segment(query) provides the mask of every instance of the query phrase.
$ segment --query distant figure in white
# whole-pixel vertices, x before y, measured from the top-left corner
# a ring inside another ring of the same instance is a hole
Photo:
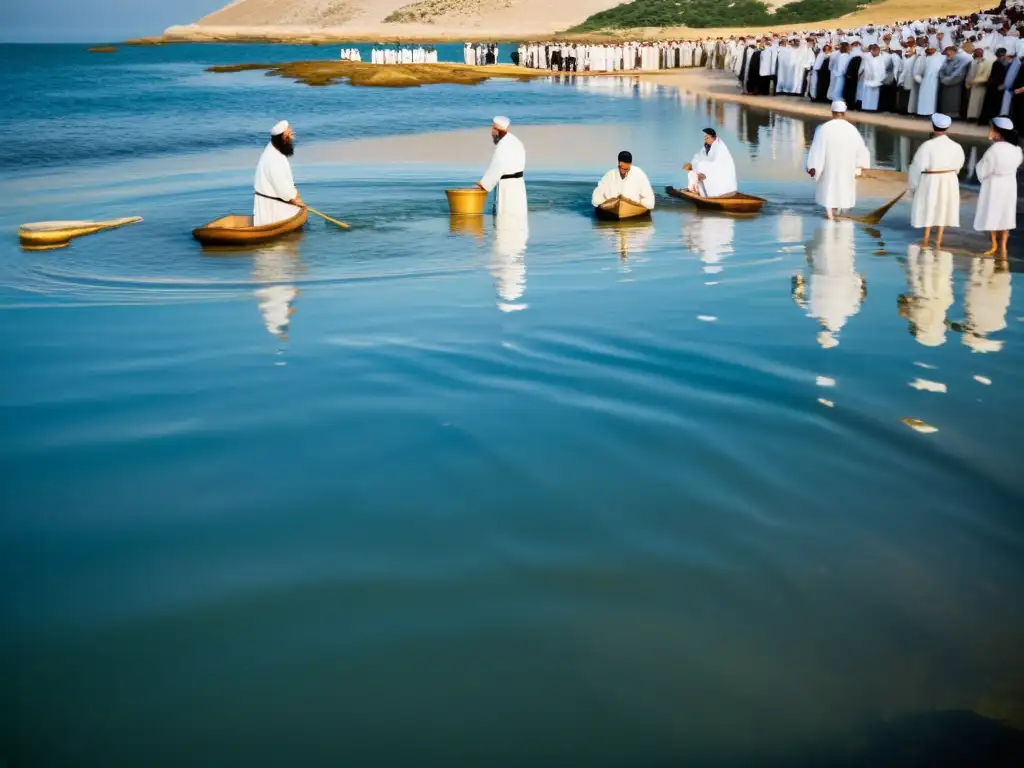
[[[856,177],[860,175],[861,170],[870,166],[870,155],[863,139],[855,127],[844,118],[848,106],[840,100],[832,103],[832,119],[816,129],[808,155],[806,168],[808,173],[817,183],[815,201],[826,209],[826,219],[833,219],[839,210],[853,208],[856,204]]]
[[[261,226],[292,218],[304,204],[294,182],[289,159],[294,153],[294,133],[287,120],[276,123],[271,132],[270,142],[265,149],[257,165],[254,183],[255,196],[254,201],[254,226]]]
[[[1019,143],[1018,134],[1012,121],[1007,117],[997,117],[992,120],[989,136],[992,145],[985,153],[975,169],[981,185],[974,225],[976,231],[991,232],[991,249],[984,255],[992,255],[999,251],[1005,256],[1007,252],[1009,232],[1016,228],[1016,211],[1018,199],[1017,172],[1024,159]]]
[[[703,130],[704,145],[696,154],[691,161],[682,167],[688,172],[687,188],[690,192],[705,197],[722,197],[736,192],[738,188],[735,164],[728,147],[718,136],[714,128],[707,128]]]
[[[509,131],[510,121],[508,117],[497,116],[492,120],[491,135],[495,148],[491,161],[483,176],[476,186],[488,192],[497,186],[497,199],[495,205],[495,215],[511,214],[526,217],[528,209],[528,204],[524,176],[526,160],[525,148],[522,142]]]
[[[608,201],[622,198],[650,209],[655,207],[654,193],[647,175],[643,170],[633,164],[632,154],[628,151],[623,151],[618,154],[617,166],[605,174],[592,194],[592,204],[595,208]]]
[[[942,114],[932,114],[933,137],[922,144],[915,154],[908,172],[908,189],[914,195],[911,216],[911,227],[924,229],[922,245],[928,247],[932,228],[937,227],[936,249],[941,248],[945,227],[960,227],[960,203],[958,175],[966,160],[963,148],[947,136],[946,132],[952,123],[951,118]]]

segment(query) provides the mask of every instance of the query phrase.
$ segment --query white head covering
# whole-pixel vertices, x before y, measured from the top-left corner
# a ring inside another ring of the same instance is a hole
[[[511,120],[507,117],[503,116],[495,116],[492,121],[493,126],[498,128],[499,130],[506,131],[509,129]]]
[[[272,136],[282,135],[289,127],[289,123],[287,120],[283,120],[274,125],[271,131]]]
[[[952,121],[949,116],[939,113],[932,114],[931,120],[934,127],[939,130],[947,130],[951,125]]]
[[[992,123],[995,127],[1004,130],[1014,130],[1014,125],[1011,119],[1007,117],[1000,116],[993,118]]]
[[[831,109],[832,113],[845,113],[847,110],[847,104],[843,101],[837,100],[832,102]]]

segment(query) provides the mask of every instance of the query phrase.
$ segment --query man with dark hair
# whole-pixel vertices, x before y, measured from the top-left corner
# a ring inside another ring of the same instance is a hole
[[[862,62],[861,42],[855,40],[851,46],[849,63],[846,69],[842,89],[843,101],[850,107],[857,104],[857,98]]]
[[[254,183],[254,226],[261,226],[292,218],[304,204],[294,182],[289,159],[294,153],[294,133],[287,120],[282,120],[273,127],[269,142],[258,163]]]
[[[996,52],[996,59],[993,63],[991,68],[986,91],[978,121],[979,125],[987,125],[995,117],[1001,114],[1004,89],[1004,83],[1008,69],[1014,58],[1003,48],[999,48]]]
[[[592,205],[596,208],[608,201],[621,198],[640,205],[650,210],[655,207],[655,197],[649,179],[643,170],[633,165],[633,157],[629,151],[623,151],[618,154],[617,167],[605,173],[592,195]]]

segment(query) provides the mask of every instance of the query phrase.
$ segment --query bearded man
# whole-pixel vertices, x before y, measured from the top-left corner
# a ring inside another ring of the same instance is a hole
[[[288,122],[284,120],[276,124],[271,131],[270,142],[265,149],[257,165],[254,183],[254,226],[263,226],[292,218],[304,204],[294,182],[289,159],[294,153],[294,133]]]

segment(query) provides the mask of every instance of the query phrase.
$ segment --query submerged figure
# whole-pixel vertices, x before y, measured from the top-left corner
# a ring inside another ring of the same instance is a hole
[[[682,167],[688,172],[687,187],[689,191],[704,197],[720,197],[735,193],[738,188],[735,164],[728,148],[712,127],[704,129],[704,144],[690,162]]]
[[[257,165],[254,182],[254,226],[263,226],[292,218],[304,204],[294,182],[289,159],[294,153],[294,132],[287,121],[281,121],[272,128],[270,140]]]
[[[792,296],[795,303],[816,319],[822,329],[817,336],[817,343],[826,350],[839,345],[838,334],[849,319],[858,313],[866,295],[866,281],[855,269],[855,226],[851,220],[827,222],[817,230],[808,250],[807,260],[810,267],[810,278],[806,281],[801,273],[793,277]]]
[[[476,186],[488,192],[497,185],[497,199],[495,205],[495,213],[499,215],[505,214],[527,216],[528,204],[524,177],[526,158],[525,148],[522,142],[509,131],[510,121],[508,117],[498,116],[492,120],[491,135],[495,147],[491,161],[483,176]]]
[[[908,320],[910,332],[921,345],[932,347],[940,346],[945,343],[946,323],[946,314],[954,302],[953,281],[953,262],[951,253],[921,247],[917,244],[910,244],[908,248],[906,265],[908,292],[899,297],[898,304],[900,315]]]
[[[646,173],[640,167],[633,165],[632,153],[623,151],[618,154],[617,166],[605,174],[592,194],[592,204],[595,208],[610,200],[621,198],[642,205],[650,210],[655,207],[654,193]]]

